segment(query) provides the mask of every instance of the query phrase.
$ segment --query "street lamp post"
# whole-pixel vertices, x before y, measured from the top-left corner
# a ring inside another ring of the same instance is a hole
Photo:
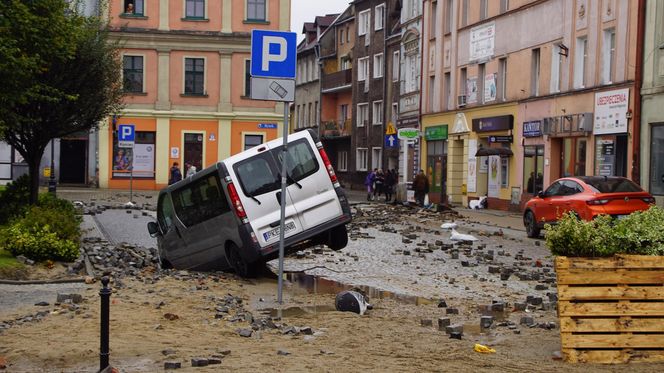
[[[50,168],[50,172],[48,184],[48,192],[51,193],[56,194],[56,186],[57,184],[54,175],[55,171],[54,164],[55,166],[54,157],[54,139],[51,139],[51,147],[50,152],[51,150],[50,159],[51,163]]]

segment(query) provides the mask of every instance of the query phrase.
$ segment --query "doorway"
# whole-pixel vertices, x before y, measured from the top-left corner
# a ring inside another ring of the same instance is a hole
[[[199,172],[204,166],[203,160],[204,146],[204,141],[205,133],[184,133],[184,150],[183,154],[184,164],[188,163],[194,165]]]
[[[60,144],[60,159],[59,182],[65,184],[85,184],[86,178],[87,140],[79,139],[61,139]]]

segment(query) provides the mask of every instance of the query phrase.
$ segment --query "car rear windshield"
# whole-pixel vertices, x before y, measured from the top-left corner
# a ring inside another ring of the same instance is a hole
[[[240,182],[241,187],[246,196],[256,196],[277,190],[281,187],[280,175],[281,169],[282,147],[280,146],[268,152],[262,153],[237,163],[233,168]],[[319,166],[314,154],[306,139],[301,139],[288,144],[288,155],[286,161],[289,185],[299,181],[318,171]]]
[[[642,190],[639,186],[630,180],[621,178],[617,179],[591,178],[582,179],[594,192],[599,193],[613,193],[636,192],[641,192]]]

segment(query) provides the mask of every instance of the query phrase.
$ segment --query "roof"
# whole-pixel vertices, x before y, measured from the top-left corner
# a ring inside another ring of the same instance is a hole
[[[316,31],[316,27],[314,23],[315,22],[305,22],[303,26],[303,27],[302,33],[314,32]]]
[[[316,16],[314,24],[317,26],[326,28],[330,26],[339,15],[338,13],[336,14],[328,14],[324,16]]]

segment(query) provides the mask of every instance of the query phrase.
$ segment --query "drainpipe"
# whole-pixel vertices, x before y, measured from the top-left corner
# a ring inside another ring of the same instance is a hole
[[[641,94],[643,66],[644,57],[643,57],[645,26],[645,0],[638,0],[637,20],[636,61],[635,73],[634,98],[633,128],[632,139],[632,144],[633,162],[631,179],[636,183],[641,184],[640,176],[641,158],[640,150],[641,128]]]

